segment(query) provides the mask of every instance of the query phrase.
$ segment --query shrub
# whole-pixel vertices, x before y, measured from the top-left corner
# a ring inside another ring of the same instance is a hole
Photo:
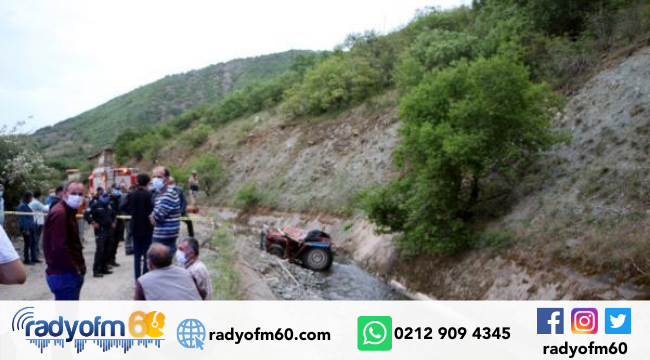
[[[258,205],[262,200],[262,195],[258,190],[255,184],[251,183],[242,187],[238,192],[234,200],[234,205],[242,210],[247,211]]]
[[[52,183],[56,184],[60,183],[61,178],[55,177],[60,174],[56,172],[46,164],[41,154],[36,151],[34,146],[26,135],[20,134],[21,128],[24,124],[20,123],[14,129],[9,129],[5,126],[0,126],[0,184],[4,184],[4,191],[5,209],[8,210],[15,206],[17,206],[23,193],[28,190],[33,191],[36,189],[44,189]]]
[[[217,188],[225,182],[226,174],[225,170],[218,157],[208,154],[204,154],[195,158],[190,162],[187,170],[195,170],[198,172],[199,180],[207,196],[215,194],[218,190]]]
[[[380,71],[372,67],[369,61],[363,57],[341,54],[329,58],[313,69],[307,72],[303,81],[290,88],[287,92],[283,110],[292,116],[309,115],[316,115],[339,109],[364,100],[371,96],[376,94],[382,89],[383,77]]]
[[[235,91],[220,102],[208,109],[206,113],[206,121],[213,126],[219,126],[237,118],[255,113],[267,108],[277,105],[282,99],[285,89],[297,81],[299,77],[297,73],[289,72],[280,77],[265,81],[260,81],[252,83],[240,90]]]
[[[408,87],[417,85],[421,80],[425,73],[435,68],[449,66],[452,62],[463,58],[468,59],[472,59],[476,53],[477,38],[467,33],[461,32],[453,32],[445,30],[436,29],[432,31],[423,33],[418,37],[414,43],[401,58],[400,63],[397,68],[395,78],[399,87]]]
[[[199,124],[199,125],[184,133],[182,141],[189,147],[193,149],[198,148],[208,140],[209,136],[212,132],[212,129],[208,126],[204,124]]]
[[[167,166],[170,172],[171,176],[175,179],[177,186],[178,186],[185,189],[188,180],[190,175],[190,170],[185,169],[178,166],[174,164],[170,164]]]

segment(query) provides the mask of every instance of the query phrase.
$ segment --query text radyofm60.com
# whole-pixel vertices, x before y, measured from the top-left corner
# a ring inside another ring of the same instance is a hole
[[[310,331],[296,332],[291,328],[279,328],[274,331],[262,331],[260,327],[258,327],[253,331],[235,331],[234,327],[227,331],[209,332],[208,340],[225,341],[233,341],[237,344],[239,344],[243,341],[275,341],[290,340],[313,341],[327,341],[331,340],[330,332],[324,331],[316,332]]]

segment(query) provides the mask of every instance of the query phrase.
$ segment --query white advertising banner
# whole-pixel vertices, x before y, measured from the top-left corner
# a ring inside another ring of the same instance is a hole
[[[439,302],[174,302],[20,302],[0,301],[0,360],[19,359],[184,359],[262,359],[266,360],[295,358],[315,360],[320,359],[543,359],[646,359],[650,353],[650,302],[477,302],[461,301]]]

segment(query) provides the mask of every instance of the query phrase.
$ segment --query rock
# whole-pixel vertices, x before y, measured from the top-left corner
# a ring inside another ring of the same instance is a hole
[[[566,245],[567,247],[572,248],[573,248],[581,244],[581,242],[579,239],[575,238],[567,240]]]

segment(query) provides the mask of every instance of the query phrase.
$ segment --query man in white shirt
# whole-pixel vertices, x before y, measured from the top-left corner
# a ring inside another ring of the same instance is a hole
[[[17,284],[23,284],[26,280],[26,273],[25,268],[6,233],[3,227],[0,226],[0,284],[8,285]]]
[[[41,202],[41,194],[40,190],[35,190],[33,194],[33,199],[28,205],[34,213],[35,231],[34,237],[36,242],[35,250],[35,256],[38,260],[40,257],[40,248],[41,236],[43,228],[45,221],[45,215],[49,211],[49,207],[45,205]]]

